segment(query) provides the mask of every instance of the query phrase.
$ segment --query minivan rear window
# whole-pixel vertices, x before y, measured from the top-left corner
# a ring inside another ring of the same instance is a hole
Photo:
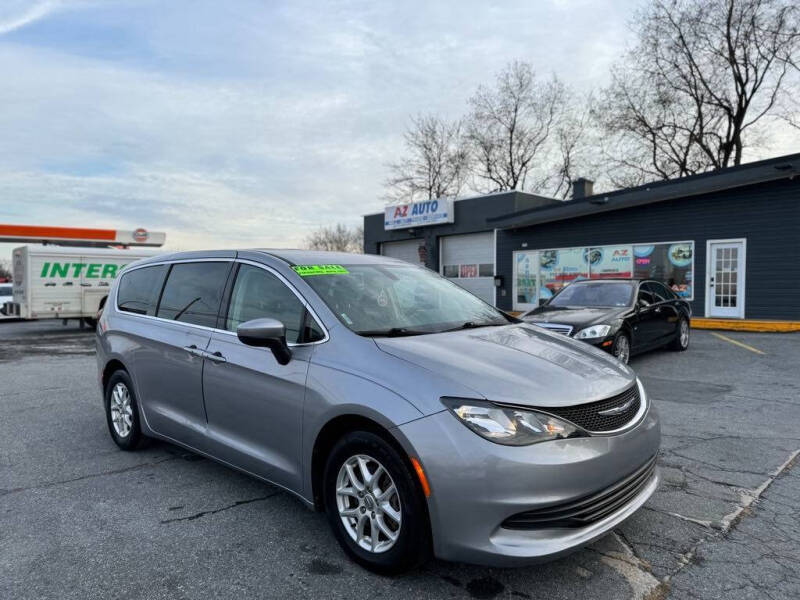
[[[194,263],[175,263],[169,272],[156,317],[211,327],[216,327],[220,303],[231,263],[227,262],[198,262]]]
[[[117,294],[117,306],[118,310],[137,314],[153,316],[155,315],[158,298],[168,266],[164,265],[154,265],[133,270],[122,274]]]

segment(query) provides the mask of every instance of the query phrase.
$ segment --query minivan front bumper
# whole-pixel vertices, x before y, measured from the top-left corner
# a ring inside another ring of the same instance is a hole
[[[409,452],[421,462],[432,491],[428,501],[435,553],[440,559],[495,566],[515,566],[551,560],[590,543],[605,534],[636,511],[653,494],[659,483],[659,472],[655,468],[644,482],[614,510],[585,526],[558,526],[527,529],[503,527],[504,521],[520,513],[571,503],[615,486],[657,454],[660,443],[660,428],[657,412],[651,404],[636,427],[616,435],[574,438],[518,447],[504,446],[487,441],[465,427],[447,410],[398,427],[399,436]]]

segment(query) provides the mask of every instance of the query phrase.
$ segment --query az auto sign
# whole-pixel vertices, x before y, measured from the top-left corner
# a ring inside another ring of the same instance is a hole
[[[453,205],[452,201],[447,199],[436,199],[424,201],[397,205],[385,206],[385,220],[384,224],[385,230],[408,228],[454,222]]]

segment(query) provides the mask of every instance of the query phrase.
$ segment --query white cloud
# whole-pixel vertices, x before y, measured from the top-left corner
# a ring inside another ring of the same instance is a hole
[[[493,7],[480,0],[453,2],[259,2],[244,0],[226,4],[211,0],[5,1],[0,4],[0,107],[0,192],[5,220],[19,223],[85,225],[167,231],[170,248],[298,245],[313,227],[334,222],[358,223],[363,213],[380,211],[385,164],[397,156],[409,115],[430,110],[451,117],[462,115],[471,92],[512,59],[530,60],[543,76],[554,72],[581,91],[604,84],[609,64],[625,43],[627,17],[639,0],[557,0],[533,3],[523,0]]]

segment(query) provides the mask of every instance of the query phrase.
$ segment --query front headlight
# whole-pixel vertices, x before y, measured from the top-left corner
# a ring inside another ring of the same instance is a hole
[[[595,325],[581,330],[575,335],[575,339],[589,339],[606,337],[610,332],[612,328],[611,325],[604,324],[600,325]]]
[[[539,411],[497,406],[488,402],[443,397],[442,401],[460,421],[477,434],[490,441],[504,445],[519,446],[583,435],[574,425]]]

